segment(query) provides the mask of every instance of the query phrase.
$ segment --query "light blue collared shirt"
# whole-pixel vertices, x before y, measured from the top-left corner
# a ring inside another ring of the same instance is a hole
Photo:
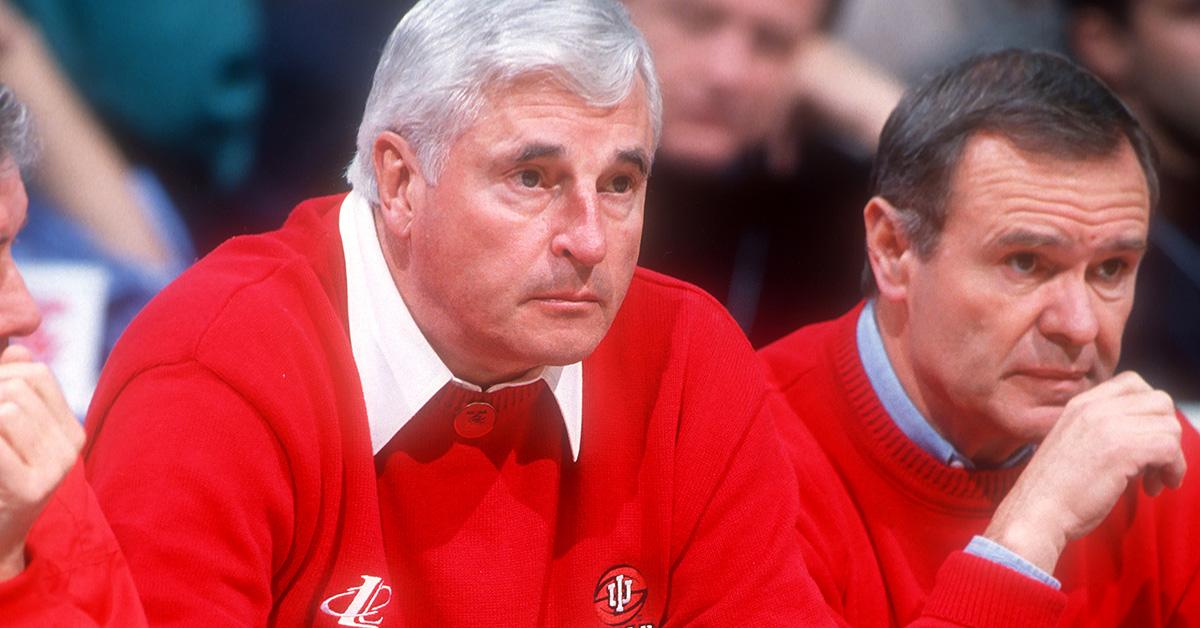
[[[859,356],[871,386],[887,413],[906,436],[934,458],[952,467],[974,469],[975,465],[937,432],[916,407],[900,383],[885,349],[875,318],[874,300],[869,300],[861,312],[857,324],[856,333]],[[1017,554],[988,538],[976,535],[966,548],[966,552],[1005,566],[1057,589],[1061,588],[1060,581]],[[1032,453],[1033,445],[1022,448],[1000,466],[1007,467],[1017,464]]]

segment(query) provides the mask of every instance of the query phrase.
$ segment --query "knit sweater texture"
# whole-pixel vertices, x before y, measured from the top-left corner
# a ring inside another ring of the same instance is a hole
[[[761,366],[734,324],[712,299],[686,284],[640,269],[609,332],[583,366],[583,428],[580,458],[573,463],[561,416],[544,381],[483,394],[448,384],[373,457],[364,402],[347,332],[345,278],[337,221],[338,196],[302,203],[279,232],[233,239],[186,273],[143,312],[118,344],[103,374],[89,417],[88,474],[129,562],[152,625],[276,625],[483,626],[647,626],[818,625],[828,621],[826,608],[793,540],[798,490],[770,416]],[[453,424],[466,404],[483,401],[495,407],[495,427],[479,438],[460,437]]]
[[[799,522],[808,567],[834,609],[852,626],[902,625],[933,616],[959,626],[1200,626],[1200,546],[1193,539],[1200,509],[1200,480],[1192,471],[1181,488],[1150,499],[1135,481],[1097,530],[1068,545],[1053,574],[1063,583],[1060,591],[961,551],[974,535],[983,533],[994,511],[1024,469],[972,470],[953,468],[933,458],[903,434],[878,400],[860,362],[855,332],[861,304],[841,318],[801,329],[760,352],[787,408],[776,413],[800,475],[802,502],[826,501],[828,508],[803,510]],[[1200,438],[1182,417],[1184,454],[1194,467],[1200,459]],[[819,452],[832,464],[833,476],[822,476]]]
[[[116,541],[85,479],[82,463],[77,463],[58,486],[26,537],[25,568],[20,574],[0,583],[0,625],[18,627],[81,626],[102,626],[114,628],[136,628],[147,624],[132,578]]]

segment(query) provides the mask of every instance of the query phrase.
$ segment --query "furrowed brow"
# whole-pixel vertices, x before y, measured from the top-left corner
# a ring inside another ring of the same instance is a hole
[[[1108,253],[1115,253],[1131,251],[1136,252],[1142,252],[1146,249],[1148,244],[1145,238],[1132,237],[1128,238],[1118,238],[1102,245],[1098,250]]]
[[[645,151],[640,149],[630,149],[618,151],[617,156],[617,161],[634,165],[642,176],[647,175],[649,168],[649,158]]]
[[[996,240],[996,244],[1005,248],[1036,248],[1064,246],[1068,243],[1062,238],[1055,235],[1022,230],[1007,233]]]
[[[556,157],[564,153],[564,148],[559,145],[540,143],[534,143],[522,146],[514,155],[513,161],[519,163],[546,157]]]

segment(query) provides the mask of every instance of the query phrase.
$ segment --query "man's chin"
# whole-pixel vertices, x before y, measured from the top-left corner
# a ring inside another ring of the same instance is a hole
[[[530,355],[539,365],[560,366],[582,361],[596,349],[607,331],[607,324],[601,329],[587,329],[549,330],[535,338],[531,338],[526,347]]]
[[[1048,404],[1034,404],[1007,411],[1004,420],[1007,424],[1004,429],[1023,443],[1040,442],[1056,424],[1064,409],[1064,405]]]

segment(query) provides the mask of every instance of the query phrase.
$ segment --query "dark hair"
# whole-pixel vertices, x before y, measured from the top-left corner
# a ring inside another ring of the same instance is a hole
[[[1152,205],[1157,202],[1158,188],[1155,153],[1150,140],[1128,109],[1100,80],[1058,54],[1037,51],[1005,50],[973,57],[933,75],[905,94],[884,125],[871,177],[871,195],[883,197],[899,209],[903,227],[919,255],[925,259],[933,252],[946,219],[950,183],[967,141],[978,132],[993,132],[1003,136],[1024,151],[1077,160],[1113,155],[1127,139],[1138,157],[1149,187]],[[863,275],[863,292],[873,296],[877,288],[868,262]]]
[[[19,168],[23,170],[30,166],[36,158],[37,149],[32,129],[31,118],[27,108],[18,100],[12,90],[6,85],[0,84],[0,156],[11,158]]]

